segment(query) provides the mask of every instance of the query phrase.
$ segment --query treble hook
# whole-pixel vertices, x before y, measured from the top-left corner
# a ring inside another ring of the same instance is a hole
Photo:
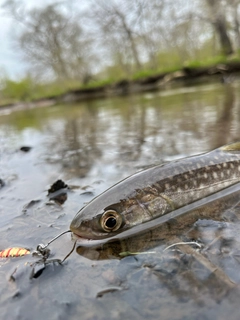
[[[66,255],[64,259],[48,259],[48,258],[50,254],[50,249],[47,248],[50,244],[61,236],[66,233],[70,232],[72,231],[68,230],[63,232],[56,236],[52,239],[45,245],[46,244],[39,244],[36,249],[33,253],[33,256],[41,256],[40,260],[36,261],[30,266],[34,267],[32,268],[32,272],[30,276],[30,279],[39,277],[48,264],[55,263],[62,264],[70,255],[74,250],[76,245],[77,239],[74,243],[73,247],[70,252]]]

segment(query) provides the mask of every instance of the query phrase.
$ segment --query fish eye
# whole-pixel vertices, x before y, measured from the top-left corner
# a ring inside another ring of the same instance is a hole
[[[100,223],[102,228],[107,232],[115,231],[119,229],[122,223],[122,217],[119,213],[114,210],[108,210],[104,212],[100,219]]]

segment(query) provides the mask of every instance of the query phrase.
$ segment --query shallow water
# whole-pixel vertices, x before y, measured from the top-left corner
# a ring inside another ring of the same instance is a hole
[[[57,234],[68,229],[73,216],[84,204],[119,180],[147,166],[211,150],[219,146],[239,140],[240,83],[236,82],[227,87],[217,83],[131,96],[84,102],[74,105],[67,105],[18,111],[0,110],[0,178],[6,183],[0,190],[0,249],[17,246],[34,250],[39,243],[46,243]],[[214,202],[212,219],[208,220],[203,216],[197,222],[181,223],[182,229],[172,227],[170,235],[163,229],[113,245],[90,250],[86,248],[79,248],[62,264],[49,263],[39,276],[43,264],[33,265],[39,258],[29,256],[0,260],[0,302],[2,319],[67,319],[172,319],[239,319],[238,305],[239,297],[239,249],[238,196],[218,203]],[[51,244],[51,259],[64,258],[73,246],[70,234],[66,234]],[[62,179],[69,187],[65,192],[63,205],[50,199],[47,191],[57,179]],[[167,245],[179,241],[197,241],[202,245],[201,250],[195,245],[183,245],[164,251]],[[32,146],[31,150],[25,153],[19,149],[23,146]]]

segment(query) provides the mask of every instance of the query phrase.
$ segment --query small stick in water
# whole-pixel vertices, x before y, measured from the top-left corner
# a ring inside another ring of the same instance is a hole
[[[135,255],[139,255],[144,254],[142,255],[147,254],[155,254],[158,252],[154,251],[150,251],[140,252],[136,252],[124,251],[126,252],[121,252],[120,251],[119,256],[125,257],[126,256]]]
[[[180,245],[195,245],[199,248],[202,248],[202,245],[196,242],[192,241],[193,242],[178,242],[171,245],[170,245],[163,250],[163,252],[175,246]]]

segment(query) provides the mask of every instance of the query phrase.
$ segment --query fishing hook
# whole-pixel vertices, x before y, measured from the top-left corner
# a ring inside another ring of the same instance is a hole
[[[37,247],[35,252],[39,253],[44,256],[47,254],[49,249],[46,248],[50,245],[50,244],[61,236],[66,233],[71,232],[71,230],[66,230],[68,231],[65,231],[56,236],[52,239],[45,245],[46,244],[39,244]]]

